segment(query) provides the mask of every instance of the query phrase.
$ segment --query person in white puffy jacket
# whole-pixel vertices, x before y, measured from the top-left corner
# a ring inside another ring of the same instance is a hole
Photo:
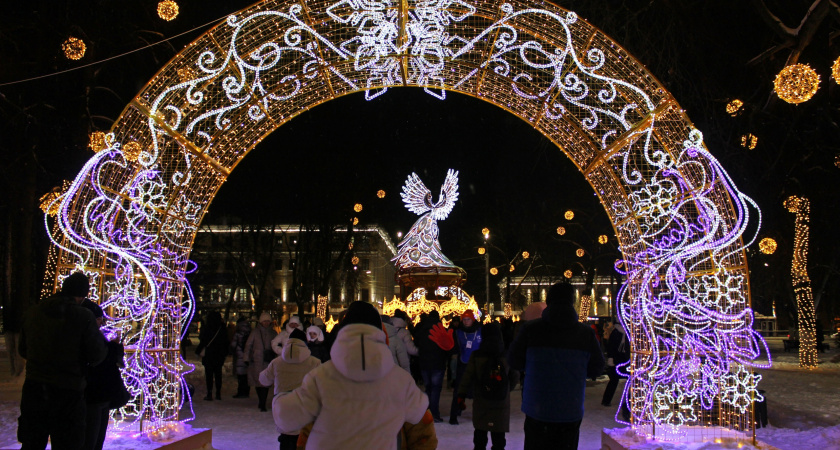
[[[409,332],[407,323],[404,317],[399,317],[395,315],[395,316],[391,318],[391,323],[397,330],[397,334],[402,340],[405,346],[407,353],[411,356],[417,356],[419,352],[412,339],[411,333]]]
[[[272,339],[271,343],[271,347],[278,356],[282,353],[282,347],[289,338],[290,334],[296,329],[304,330],[300,318],[296,315],[292,315],[286,324],[285,329]]]
[[[314,421],[307,443],[307,448],[324,450],[335,449],[396,449],[398,434],[405,423],[418,424],[428,408],[428,398],[416,385],[409,373],[396,366],[386,340],[378,312],[371,304],[357,301],[350,305],[331,350],[331,360],[314,369],[306,375],[301,386],[290,393],[275,400],[275,424],[283,432],[295,431]]]
[[[294,329],[287,340],[279,357],[274,359],[259,375],[260,381],[264,386],[273,384],[275,397],[272,403],[272,412],[276,423],[279,410],[277,400],[301,385],[305,375],[320,365],[320,360],[312,356],[306,342],[306,337],[301,330]],[[280,450],[295,450],[297,446],[297,440],[300,430],[292,430],[284,432],[278,429],[281,434],[278,438]]]
[[[404,344],[398,335],[397,329],[390,323],[391,318],[386,315],[380,315],[382,322],[383,331],[386,331],[387,342],[394,358],[394,362],[403,369],[410,372],[410,360]]]

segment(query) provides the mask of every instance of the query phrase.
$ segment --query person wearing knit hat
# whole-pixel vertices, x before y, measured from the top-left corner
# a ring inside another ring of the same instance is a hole
[[[264,312],[259,316],[259,324],[250,334],[246,343],[244,353],[244,360],[248,367],[248,377],[249,385],[254,386],[258,396],[258,408],[263,412],[267,411],[266,404],[268,393],[268,389],[272,384],[264,384],[260,382],[259,375],[276,356],[271,347],[271,342],[277,335],[276,331],[271,327],[272,319],[268,313]]]
[[[574,306],[574,289],[569,283],[557,283],[550,288],[546,300],[547,307],[542,311],[541,317],[525,323],[511,345],[508,358],[511,368],[525,372],[521,409],[526,415],[524,428],[526,447],[537,449],[577,448],[581,421],[584,413],[584,394],[587,378],[597,377],[603,372],[605,363],[602,351],[594,333],[588,325],[579,322]]]
[[[454,393],[450,409],[449,423],[455,425],[459,424],[457,418],[461,413],[461,409],[457,402],[458,398],[457,394],[460,382],[469,361],[470,356],[472,352],[478,349],[481,344],[482,338],[482,332],[481,323],[476,320],[474,312],[468,308],[461,316],[461,322],[454,334],[457,353],[458,354],[455,378],[452,384]],[[468,390],[468,397],[472,398],[472,391]]]
[[[274,385],[274,398],[272,402],[272,414],[276,424],[279,413],[278,399],[288,394],[300,386],[305,376],[321,364],[320,360],[312,355],[306,344],[306,336],[302,330],[295,328],[290,333],[279,356],[271,361],[266,368],[259,374],[260,382],[264,385]],[[296,450],[299,430],[282,430],[278,427],[280,450]]]
[[[417,424],[425,417],[429,401],[417,386],[409,373],[396,366],[382,329],[378,312],[371,304],[357,301],[350,304],[331,350],[331,360],[312,370],[304,379],[302,384],[290,394],[277,397],[273,404],[275,423],[283,434],[294,431],[314,422],[307,441],[307,448],[329,449],[375,449],[394,448],[396,437],[405,423]]]
[[[89,283],[86,274],[77,272],[64,279],[61,292],[41,301],[29,308],[24,315],[18,347],[19,354],[27,360],[25,380],[22,386],[17,436],[24,448],[44,448],[50,439],[54,448],[80,448],[84,444],[86,407],[84,396],[87,368],[99,364],[106,358],[107,350],[105,339],[100,331],[93,313],[80,305],[88,293]]]

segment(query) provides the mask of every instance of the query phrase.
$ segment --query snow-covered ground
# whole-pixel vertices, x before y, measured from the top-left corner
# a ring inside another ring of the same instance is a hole
[[[757,429],[758,440],[781,449],[811,450],[840,449],[840,363],[829,362],[831,358],[840,359],[840,352],[835,348],[820,356],[819,369],[809,371],[798,369],[797,353],[781,353],[781,343],[770,339],[774,362],[773,369],[757,371],[764,377],[759,386],[767,398],[770,427]],[[189,379],[196,387],[194,409],[196,418],[189,424],[196,429],[212,428],[214,449],[243,449],[256,450],[277,448],[277,436],[270,413],[258,411],[254,392],[249,399],[232,399],[236,383],[227,366],[222,401],[203,401],[204,392],[203,371],[200,363]],[[754,448],[737,442],[694,444],[678,444],[663,442],[644,442],[640,439],[627,438],[628,430],[621,430],[622,425],[614,421],[614,408],[601,407],[600,400],[605,384],[605,378],[587,387],[585,403],[586,414],[581,426],[580,449],[601,449],[601,433],[604,429],[630,443],[634,449],[647,450],[739,448]],[[8,363],[5,359],[0,365],[0,449],[20,448],[15,438],[21,380],[9,380]],[[440,449],[472,449],[471,407],[460,418],[461,425],[436,424]],[[522,449],[524,416],[519,410],[522,392],[517,389],[512,395],[511,432],[507,434],[507,448],[513,450]],[[105,443],[107,448],[150,450],[162,445],[154,442],[139,442],[116,436]],[[441,400],[441,412],[446,419],[452,393],[444,391]]]

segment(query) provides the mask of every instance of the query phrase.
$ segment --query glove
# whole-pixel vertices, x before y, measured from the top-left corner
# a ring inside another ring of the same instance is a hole
[[[465,398],[461,396],[460,396],[457,398],[457,402],[458,406],[462,411],[466,409],[466,405]]]
[[[451,350],[454,346],[453,330],[446,330],[444,326],[440,323],[436,323],[432,328],[429,335],[430,340],[437,344],[442,350],[447,351]]]

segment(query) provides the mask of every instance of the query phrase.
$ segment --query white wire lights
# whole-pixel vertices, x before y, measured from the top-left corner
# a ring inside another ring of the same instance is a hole
[[[742,408],[744,389],[753,398],[758,378],[742,376],[766,347],[752,328],[753,313],[748,304],[747,268],[742,238],[753,202],[738,191],[680,108],[658,81],[611,39],[570,12],[544,3],[429,0],[356,2],[352,0],[301,2],[265,1],[240,12],[196,40],[165,66],[130,103],[110,132],[106,149],[94,155],[60,201],[59,230],[53,237],[60,251],[54,282],[77,266],[98,277],[99,301],[107,307],[138,361],[125,370],[138,395],[123,418],[149,417],[161,421],[176,416],[183,395],[175,386],[188,368],[176,355],[178,335],[192,310],[190,299],[182,301],[190,249],[196,229],[215,193],[238,162],[270,132],[313,106],[353,92],[365,92],[370,100],[393,86],[420,86],[441,99],[447,89],[488,101],[517,115],[554,142],[577,165],[593,187],[613,223],[623,259],[615,265],[628,276],[619,296],[619,309],[634,351],[630,365],[620,369],[631,373],[624,400],[631,406],[633,427],[672,427],[676,437],[684,427],[703,427],[710,423],[740,431],[752,429],[751,410]],[[172,355],[170,360],[154,360],[157,354]],[[131,142],[131,156],[123,153]]]

